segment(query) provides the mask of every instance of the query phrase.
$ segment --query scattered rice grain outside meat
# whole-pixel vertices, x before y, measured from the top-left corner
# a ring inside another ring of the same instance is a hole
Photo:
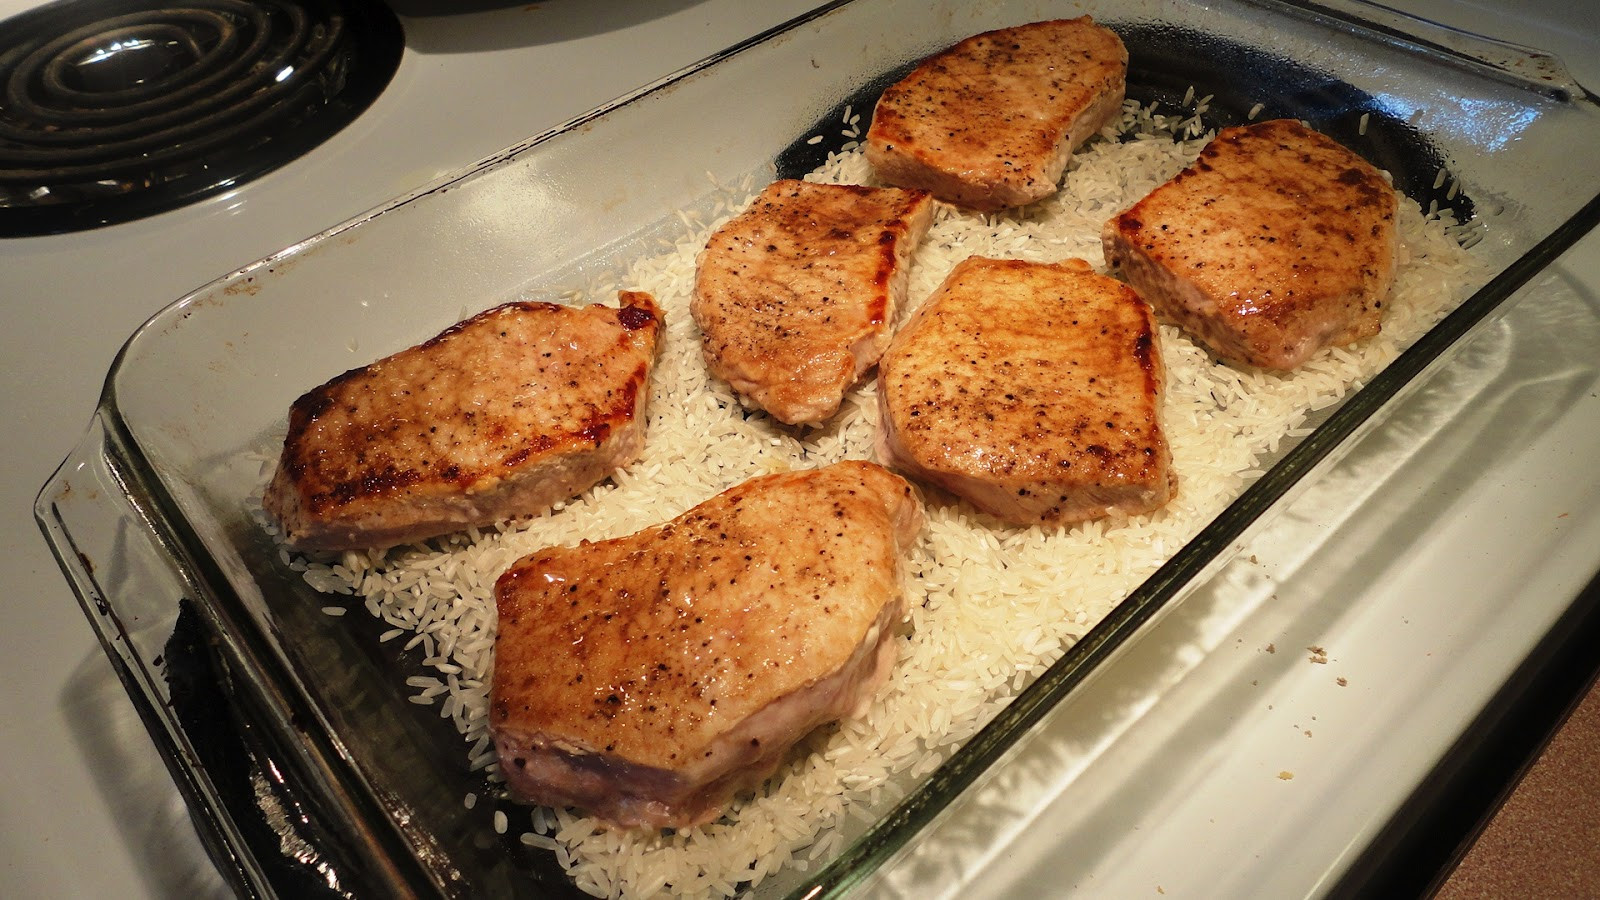
[[[601,896],[646,896],[665,889],[684,896],[732,896],[782,869],[818,866],[842,851],[849,821],[872,822],[952,753],[1260,475],[1262,459],[1302,431],[1308,413],[1334,404],[1376,372],[1477,286],[1480,271],[1461,245],[1482,238],[1482,224],[1440,222],[1403,201],[1398,275],[1381,335],[1355,346],[1324,352],[1290,375],[1220,366],[1177,329],[1163,324],[1160,335],[1168,375],[1163,414],[1180,486],[1174,501],[1156,513],[1052,529],[1005,526],[959,503],[930,494],[928,524],[908,563],[910,635],[889,681],[864,717],[813,733],[776,777],[714,824],[673,832],[610,830],[569,810],[533,810],[522,844],[551,850],[579,888]],[[749,179],[708,217],[679,213],[685,232],[658,255],[638,260],[624,276],[570,289],[566,297],[612,296],[619,286],[651,291],[665,312],[665,335],[654,380],[644,456],[608,481],[530,518],[416,545],[310,561],[284,556],[316,590],[359,596],[389,628],[378,639],[421,649],[437,675],[412,677],[403,686],[411,703],[439,706],[463,736],[463,765],[483,772],[492,798],[499,780],[486,714],[495,624],[493,581],[513,560],[543,547],[625,535],[675,516],[703,499],[756,475],[874,456],[876,385],[870,378],[852,389],[835,421],[815,430],[792,430],[743,407],[727,385],[708,376],[688,306],[696,256],[711,230],[742,209],[760,185]],[[914,257],[903,321],[961,258],[974,255],[1047,261],[1080,256],[1103,270],[1100,226],[1192,161],[1208,137],[1198,116],[1167,115],[1129,101],[1120,122],[1075,155],[1059,194],[1021,210],[981,217],[940,205],[930,233]],[[862,152],[834,152],[814,181],[874,183]],[[506,833],[508,803],[487,803],[494,832]],[[847,107],[841,120],[854,131],[860,117]]]

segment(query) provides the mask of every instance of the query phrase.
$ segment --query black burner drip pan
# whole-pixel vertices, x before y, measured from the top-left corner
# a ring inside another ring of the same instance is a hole
[[[387,85],[399,63],[404,40],[399,22],[384,4],[340,0],[204,0],[179,4],[135,0],[64,0],[0,22],[0,236],[15,237],[90,229],[164,212],[235,187],[291,161],[327,139],[368,107]]]

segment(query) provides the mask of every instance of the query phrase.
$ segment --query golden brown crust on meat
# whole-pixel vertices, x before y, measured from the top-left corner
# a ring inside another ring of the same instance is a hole
[[[691,313],[702,332],[704,354],[711,372],[784,423],[815,424],[835,414],[846,390],[875,362],[887,343],[910,255],[931,221],[932,200],[925,192],[781,180],[767,187],[748,209],[714,232],[698,262]]]
[[[929,190],[940,199],[980,211],[994,211],[1027,203],[1053,193],[1072,152],[1119,113],[1125,90],[1127,52],[1118,35],[1085,17],[1039,22],[975,35],[924,61],[905,78],[885,91],[876,107],[865,145],[868,159],[886,183]]]
[[[885,606],[899,597],[898,570],[909,515],[920,524],[920,502],[909,484],[876,464],[855,460],[816,470],[759,477],[710,499],[674,520],[625,538],[540,551],[517,562],[495,584],[499,626],[490,714],[492,727],[534,733],[576,754],[602,754],[623,764],[673,771],[689,768],[713,740],[768,705],[834,672],[854,654]]]
[[[1107,223],[1103,236],[1107,258],[1163,316],[1185,328],[1224,360],[1277,369],[1292,369],[1324,346],[1345,344],[1377,333],[1395,268],[1397,195],[1381,173],[1356,154],[1295,120],[1276,120],[1222,130],[1189,168]]]
[[[1082,259],[1050,264],[972,257],[960,263],[899,334],[879,365],[883,455],[916,477],[946,487],[994,515],[1016,523],[1060,524],[1120,511],[1131,514],[1146,512],[1167,503],[1174,483],[1168,446],[1159,419],[1164,374],[1153,316],[1145,303],[1124,284],[1094,273]]]
[[[596,452],[625,432],[638,429],[661,322],[659,311],[648,293],[623,292],[621,309],[597,306],[580,309],[539,302],[515,302],[491,309],[455,325],[423,343],[336,377],[293,402],[280,463],[263,503],[284,524],[287,540],[306,549],[348,549],[413,540],[538,510],[539,506],[584,489],[637,453],[637,439],[628,436],[626,459]],[[536,482],[553,463],[552,496]]]

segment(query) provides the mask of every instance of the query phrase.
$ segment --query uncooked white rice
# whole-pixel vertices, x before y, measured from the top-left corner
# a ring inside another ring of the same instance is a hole
[[[1481,271],[1460,245],[1482,238],[1482,222],[1454,225],[1403,201],[1398,275],[1381,335],[1352,347],[1325,351],[1289,375],[1219,365],[1180,332],[1162,325],[1162,349],[1169,374],[1163,414],[1180,488],[1172,504],[1153,514],[1093,521],[1062,530],[1006,526],[959,503],[930,497],[927,528],[907,561],[911,634],[893,676],[865,717],[814,733],[780,774],[717,823],[671,833],[610,830],[569,810],[534,809],[522,844],[551,850],[579,888],[598,895],[732,896],[784,868],[806,870],[842,852],[847,835],[880,815],[953,752],[1261,474],[1261,461],[1304,432],[1308,414],[1337,402],[1383,367],[1477,286]],[[621,285],[652,292],[665,313],[665,334],[650,401],[647,445],[642,458],[607,482],[529,519],[407,547],[348,553],[327,562],[285,557],[315,589],[360,597],[369,612],[391,626],[378,640],[410,635],[405,648],[421,648],[433,673],[405,681],[409,701],[436,707],[464,735],[466,764],[499,782],[486,714],[495,622],[492,583],[513,560],[546,546],[621,536],[660,522],[753,475],[873,456],[876,382],[868,380],[851,391],[835,421],[815,430],[792,430],[744,408],[726,385],[708,376],[688,306],[695,256],[713,228],[741,209],[762,185],[747,183],[703,221],[700,213],[679,212],[686,232],[658,255],[637,261],[623,278],[567,290],[569,303],[611,295]],[[1121,122],[1076,155],[1059,195],[1010,214],[973,216],[942,205],[912,265],[906,314],[931,293],[957,261],[972,254],[1046,261],[1078,256],[1103,270],[1100,225],[1180,170],[1203,146],[1204,97],[1192,115],[1164,115],[1130,101]],[[809,177],[816,181],[873,183],[864,156],[852,147]],[[845,109],[846,138],[859,135],[860,116]],[[503,804],[489,820],[498,834],[510,827]]]

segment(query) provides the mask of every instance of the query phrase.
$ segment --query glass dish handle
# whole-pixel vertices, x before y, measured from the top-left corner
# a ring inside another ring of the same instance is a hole
[[[1351,29],[1357,29],[1388,44],[1409,48],[1479,70],[1564,103],[1579,100],[1597,102],[1573,77],[1563,62],[1551,53],[1449,25],[1388,7],[1373,0],[1248,0],[1254,4]]]
[[[35,502],[35,519],[99,641],[186,802],[206,851],[240,897],[261,897],[262,874],[238,852],[239,832],[177,718],[172,714],[171,693],[163,672],[164,658],[187,589],[147,512],[139,508],[119,467],[102,418],[97,414],[83,438],[42,488]]]
[[[102,645],[124,679],[133,678],[141,695],[158,701],[165,695],[162,679],[153,672],[186,588],[149,520],[130,497],[125,480],[115,462],[102,419],[97,414],[86,434],[42,489],[35,503],[35,519]]]

